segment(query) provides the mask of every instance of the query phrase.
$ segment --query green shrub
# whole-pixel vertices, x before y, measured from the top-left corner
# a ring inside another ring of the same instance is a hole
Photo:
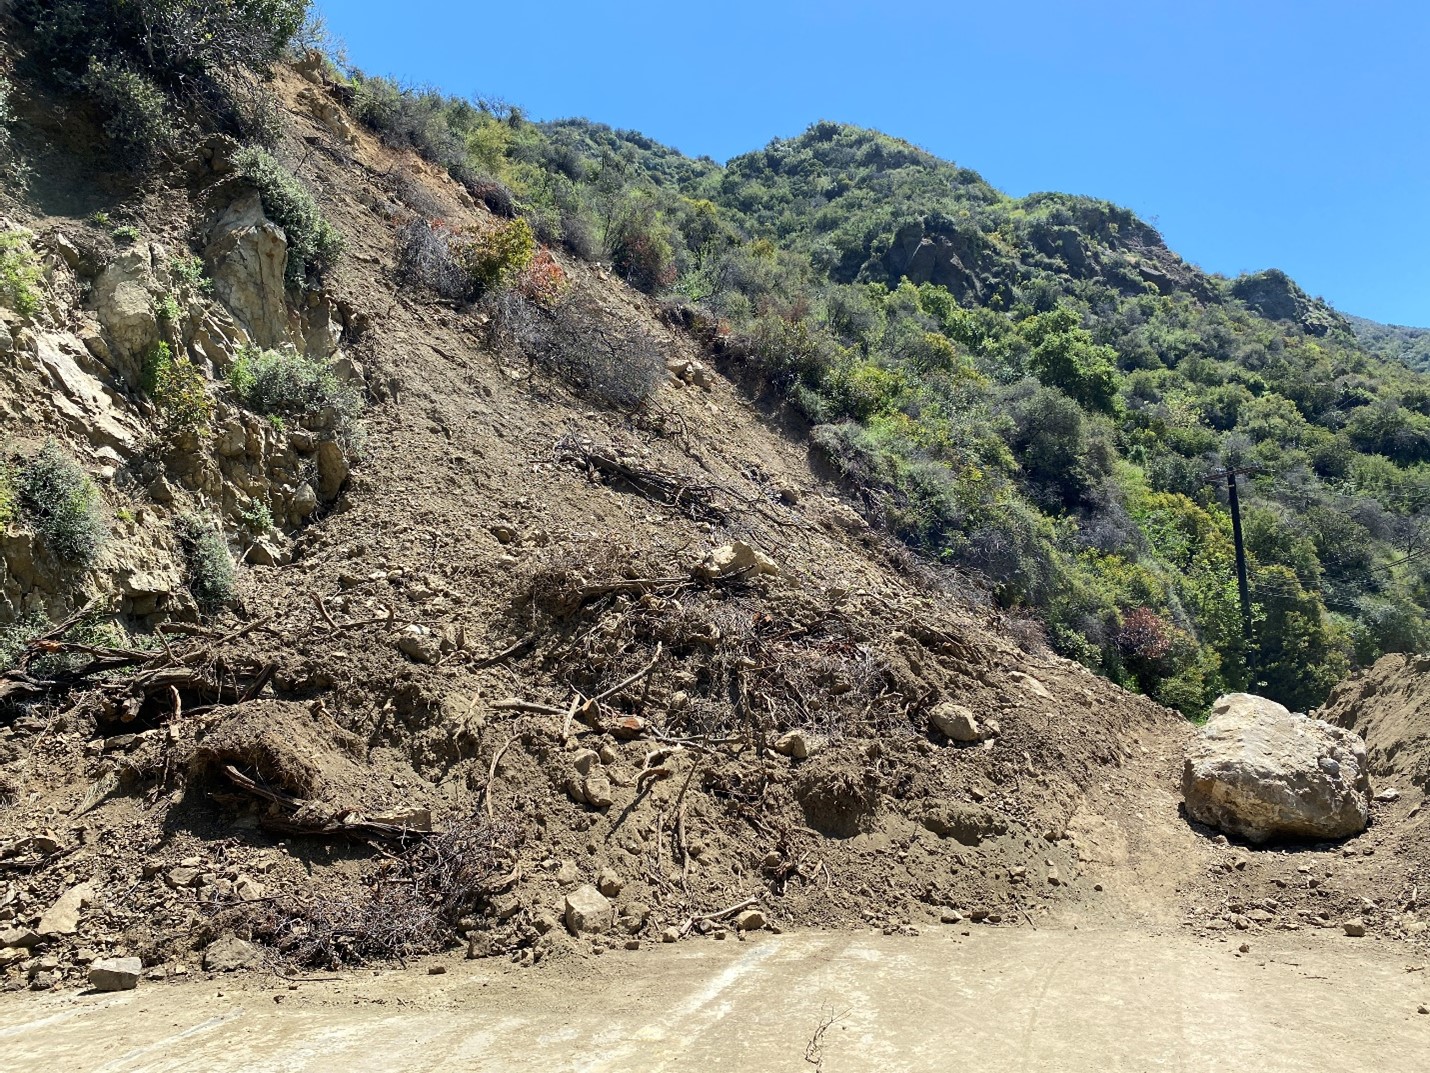
[[[343,247],[342,237],[323,217],[311,193],[299,180],[268,152],[254,145],[240,151],[236,159],[238,170],[259,192],[265,212],[285,233],[288,242],[287,283],[294,290],[303,288],[310,272],[320,276],[331,267]]]
[[[241,351],[229,373],[229,383],[235,395],[244,406],[258,413],[281,419],[290,418],[302,421],[306,425],[334,431],[342,438],[354,435],[363,404],[357,391],[339,380],[328,362],[311,359],[293,351],[260,351],[250,347]]]
[[[140,237],[140,233],[137,227],[133,225],[121,225],[113,230],[112,235],[115,240],[125,245],[131,245],[137,242]]]
[[[0,459],[0,533],[16,518],[18,511],[18,500],[16,474],[13,468],[6,462]]]
[[[269,505],[254,500],[240,512],[240,519],[245,529],[256,536],[262,536],[272,531],[274,527],[274,520]]]
[[[452,245],[453,256],[479,293],[495,287],[511,285],[531,263],[536,249],[534,236],[526,220],[519,217],[513,220],[496,222],[482,229],[470,232]]]
[[[187,356],[176,355],[166,342],[158,342],[147,352],[142,369],[142,387],[160,409],[165,433],[171,435],[186,433],[203,434],[208,430],[214,413],[214,403],[207,391],[207,381],[201,372],[193,366]]]
[[[41,307],[41,297],[38,289],[43,277],[38,260],[29,243],[28,236],[21,232],[0,233],[0,303],[27,317],[33,316]]]
[[[175,528],[186,563],[186,584],[202,609],[211,609],[230,602],[234,597],[236,590],[236,569],[226,541],[215,521],[186,513],[175,520]]]
[[[182,319],[183,312],[178,300],[171,294],[166,294],[156,302],[154,312],[158,321],[167,327],[176,327]]]
[[[211,294],[213,289],[213,281],[205,276],[205,264],[201,257],[189,255],[176,258],[170,262],[170,272],[175,282],[180,288],[206,295]]]
[[[83,569],[94,561],[107,538],[109,528],[94,484],[79,466],[65,455],[51,440],[22,467],[19,478],[19,502],[27,521],[32,524],[46,548],[58,563],[72,570]]]
[[[270,97],[254,83],[280,55],[301,26],[309,5],[308,0],[226,0],[204,4],[193,0],[16,0],[14,6],[33,55],[54,82],[85,92],[101,109],[104,128],[131,163],[150,161],[196,123],[211,128],[214,123],[244,134]]]
[[[178,140],[179,132],[172,122],[172,104],[156,83],[142,71],[124,64],[110,63],[95,59],[91,63],[80,84],[106,115],[103,126],[125,162],[141,166],[149,163],[174,147]]]

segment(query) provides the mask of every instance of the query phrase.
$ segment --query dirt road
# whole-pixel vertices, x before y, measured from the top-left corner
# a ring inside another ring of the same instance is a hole
[[[1430,997],[1424,951],[1323,933],[1253,938],[1250,954],[1236,955],[1241,937],[1214,944],[1173,934],[973,929],[970,937],[950,928],[914,939],[865,934],[807,933],[724,943],[706,940],[536,970],[444,961],[446,975],[427,975],[426,967],[299,985],[295,991],[272,976],[141,984],[139,991],[114,995],[8,995],[0,1005],[0,1068],[58,1073],[364,1071],[519,1071],[606,1073],[688,1069],[758,1073],[810,1071],[805,1049],[824,1018],[840,1015],[823,1036],[825,1073],[972,1070],[1106,1071],[1252,1069],[1263,1071],[1423,1070],[1430,1050],[1430,1017],[1416,1012]]]

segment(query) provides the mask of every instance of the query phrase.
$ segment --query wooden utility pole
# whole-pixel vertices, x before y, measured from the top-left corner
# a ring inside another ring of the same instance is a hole
[[[1240,512],[1236,469],[1228,467],[1226,474],[1229,504],[1232,518],[1235,558],[1244,638],[1246,646],[1248,666],[1253,660],[1253,637],[1252,614],[1244,543]]]

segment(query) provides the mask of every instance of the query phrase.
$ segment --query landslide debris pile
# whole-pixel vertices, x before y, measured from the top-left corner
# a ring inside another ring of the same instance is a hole
[[[267,157],[215,136],[176,148],[173,168],[141,190],[125,189],[75,130],[48,152],[56,186],[42,203],[0,194],[30,300],[0,308],[10,343],[0,374],[6,441],[3,612],[6,668],[0,676],[0,968],[6,988],[132,984],[135,957],[150,978],[261,967],[335,967],[454,949],[522,962],[772,927],[1034,923],[1105,899],[1108,913],[1144,911],[1143,884],[1169,894],[1188,872],[1211,871],[1189,887],[1224,902],[1223,849],[1196,838],[1174,813],[1185,721],[1048,652],[961,575],[927,565],[864,520],[800,434],[656,302],[555,249],[532,252],[544,289],[450,296],[414,276],[414,247],[435,204],[456,230],[511,240],[514,226],[440,171],[352,127],[319,64],[275,74],[286,133]],[[295,233],[320,218],[343,249],[294,287]],[[483,273],[490,246],[460,251]]]

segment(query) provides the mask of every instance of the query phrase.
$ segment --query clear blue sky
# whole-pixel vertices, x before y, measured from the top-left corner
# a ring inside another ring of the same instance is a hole
[[[924,4],[791,0],[679,3],[463,2],[459,0],[318,0],[330,26],[362,69],[458,93],[500,96],[542,119],[577,115],[641,132],[691,154],[727,159],[825,118],[878,128],[978,171],[1010,195],[1054,189],[1108,198],[1155,221],[1176,251],[1207,270],[1229,274],[1277,266],[1345,312],[1399,324],[1430,326],[1430,9],[1424,0],[1091,0],[932,0]]]

